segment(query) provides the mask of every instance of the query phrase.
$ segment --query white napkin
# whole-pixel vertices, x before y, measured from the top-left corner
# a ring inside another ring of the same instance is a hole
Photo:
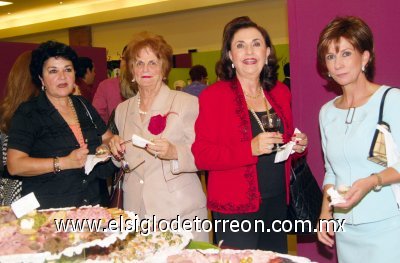
[[[396,163],[400,161],[400,152],[398,146],[395,141],[392,135],[385,126],[381,125],[377,125],[377,129],[378,129],[384,134],[385,144],[386,149],[387,163],[388,167],[395,165]],[[392,185],[391,183],[392,190],[395,196],[399,209],[400,209],[400,183],[393,183]]]
[[[13,211],[17,218],[19,218],[29,213],[39,207],[40,207],[40,205],[33,192],[31,192],[11,204],[11,207]]]
[[[289,142],[282,146],[280,147],[284,150],[279,151],[276,153],[274,162],[277,163],[284,161],[288,159],[289,155],[294,153],[293,149],[292,151],[294,145],[296,145],[296,143],[292,141],[289,141]],[[299,129],[297,127],[294,132],[294,134],[296,134],[301,133]],[[296,137],[296,141],[301,139],[297,138]]]
[[[154,145],[154,143],[152,143],[152,142],[145,139],[135,134],[133,134],[132,137],[132,144],[136,146],[141,148],[145,148],[147,144]]]
[[[336,190],[332,187],[328,189],[327,192],[331,198],[330,206],[333,206],[337,204],[344,203],[346,202],[345,198]]]
[[[98,157],[95,155],[88,155],[87,158],[87,160],[85,164],[85,174],[87,174],[87,175],[93,170],[94,166],[100,162],[102,162],[108,159],[109,157],[110,156]]]

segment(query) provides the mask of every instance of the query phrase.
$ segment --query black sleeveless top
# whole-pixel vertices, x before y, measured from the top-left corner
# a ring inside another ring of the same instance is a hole
[[[277,196],[285,193],[285,162],[274,163],[276,152],[270,154],[266,154],[258,156],[257,169],[259,189],[262,198],[268,198]],[[263,131],[255,118],[249,110],[252,133],[253,138],[257,136],[257,135]],[[255,112],[260,120],[262,115],[266,115],[266,111],[262,112]],[[271,113],[276,112],[271,108],[269,112]],[[280,133],[283,133],[283,126],[281,126]]]

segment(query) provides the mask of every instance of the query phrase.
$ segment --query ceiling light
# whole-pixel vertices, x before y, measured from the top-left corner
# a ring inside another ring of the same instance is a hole
[[[13,2],[1,1],[0,2],[0,6],[4,6],[8,5],[13,4]]]

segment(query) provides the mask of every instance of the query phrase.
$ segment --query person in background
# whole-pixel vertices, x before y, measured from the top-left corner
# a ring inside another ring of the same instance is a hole
[[[92,104],[94,106],[105,123],[107,123],[112,113],[119,103],[120,103],[124,100],[134,96],[131,82],[126,81],[125,76],[126,72],[124,57],[122,57],[120,64],[120,75],[114,78],[110,78],[102,81],[99,85],[94,96]],[[124,56],[127,46],[125,46],[121,55]]]
[[[185,87],[186,85],[185,81],[181,80],[176,80],[178,81],[175,81],[173,85],[174,89],[178,91],[182,91]]]
[[[170,71],[172,60],[172,49],[162,36],[147,32],[143,32],[135,36],[128,46],[124,56],[127,67],[126,79],[133,82],[137,92],[135,96],[119,104],[115,112],[115,122],[120,135],[114,135],[109,144],[112,154],[127,165],[129,170],[124,177],[124,208],[137,213],[140,218],[156,216],[158,220],[163,219],[167,220],[176,219],[179,214],[181,220],[192,220],[196,217],[202,220],[207,218],[206,199],[199,179],[196,173],[197,169],[190,149],[194,139],[194,123],[198,114],[198,103],[197,98],[188,94],[169,89],[165,82]],[[125,142],[131,140],[133,133],[150,141],[144,149]],[[193,230],[194,240],[208,241],[208,232],[197,232]]]
[[[31,51],[25,51],[17,57],[9,73],[5,89],[5,96],[0,105],[0,124],[1,146],[0,170],[1,174],[0,181],[0,206],[9,206],[13,202],[17,200],[21,197],[21,187],[22,183],[21,181],[8,175],[6,166],[7,158],[7,151],[8,135],[12,116],[20,104],[38,95],[39,91],[34,85],[30,74],[29,73],[29,67],[31,59]]]
[[[92,59],[88,57],[79,57],[78,60],[78,65],[76,71],[76,85],[77,85],[81,95],[87,100],[91,103],[92,103],[93,98],[96,91],[93,85],[95,78],[96,73],[95,72],[95,68]]]
[[[322,226],[318,233],[318,238],[323,244],[333,247],[335,236],[338,258],[339,262],[398,262],[400,255],[398,247],[400,240],[400,212],[390,185],[400,182],[400,162],[390,167],[383,167],[367,159],[377,125],[382,95],[390,87],[373,82],[375,57],[374,50],[373,35],[368,25],[358,17],[336,17],[321,32],[317,48],[318,65],[320,73],[328,80],[341,86],[342,94],[325,104],[321,109],[319,117],[323,152],[325,161],[324,195],[320,218],[325,219],[345,220],[344,228],[345,232],[334,233],[331,227],[328,232],[326,226]],[[395,141],[400,143],[400,123],[398,117],[400,110],[400,92],[397,88],[389,91],[384,104],[383,120],[390,125],[390,129]],[[330,208],[327,191],[331,187],[341,190],[346,189],[344,196],[345,202]]]
[[[262,220],[266,228],[270,228],[273,220],[286,220],[289,182],[292,157],[303,155],[307,146],[307,136],[301,133],[294,135],[291,107],[291,94],[286,86],[277,81],[277,61],[271,40],[266,30],[255,23],[248,16],[234,18],[224,27],[221,55],[218,73],[220,80],[203,91],[199,98],[200,111],[195,126],[196,137],[192,147],[197,168],[209,171],[207,194],[208,208],[213,211],[213,219],[218,220],[249,220],[253,227],[248,231],[240,229],[236,230],[226,229],[215,233],[218,242],[222,240],[227,247],[242,249],[259,249],[287,253],[287,235],[283,232],[272,232],[256,231],[255,220]],[[276,144],[286,143],[294,139],[298,142],[292,149],[297,153],[289,156],[288,160],[278,163],[274,163],[276,153],[273,149]],[[265,132],[260,120],[261,116],[276,113],[283,124],[277,132]]]
[[[190,69],[189,73],[191,80],[191,84],[184,88],[183,91],[190,94],[195,96],[198,97],[203,90],[207,87],[207,75],[208,77],[207,71],[205,67],[201,65],[195,65]]]
[[[30,65],[30,74],[36,87],[40,92],[38,96],[20,105],[12,118],[9,134],[7,157],[7,165],[10,175],[18,175],[22,180],[22,196],[33,192],[39,202],[41,209],[99,204],[103,202],[98,178],[105,178],[112,175],[115,169],[111,161],[97,164],[89,175],[85,175],[84,166],[89,154],[94,154],[100,150],[104,153],[104,157],[109,154],[108,149],[103,143],[107,143],[112,135],[94,108],[83,97],[71,95],[75,81],[75,70],[77,63],[77,54],[72,48],[59,42],[48,41],[41,44],[32,53],[32,59]]]
[[[283,82],[289,89],[291,88],[290,83],[291,82],[290,77],[290,63],[285,63],[284,67],[283,68],[284,73],[285,77],[283,81]]]

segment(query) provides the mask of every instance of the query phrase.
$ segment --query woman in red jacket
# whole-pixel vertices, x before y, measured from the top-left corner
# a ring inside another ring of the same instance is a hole
[[[275,154],[274,146],[298,138],[293,150],[298,154],[303,154],[307,145],[307,138],[305,134],[298,134],[294,138],[291,105],[291,95],[289,89],[281,83],[277,82],[277,59],[267,31],[246,17],[237,17],[224,27],[222,50],[218,73],[221,80],[205,89],[199,97],[200,111],[195,126],[196,137],[192,149],[198,169],[209,170],[208,187],[208,206],[213,212],[214,220],[230,220],[232,228],[227,223],[222,230],[222,223],[213,227],[218,241],[223,240],[226,246],[243,249],[261,249],[287,253],[287,238],[284,232],[267,231],[273,220],[286,220],[288,190],[291,156],[286,162],[274,163]],[[272,114],[277,113],[283,125],[278,132],[265,132],[260,120],[262,115]],[[255,224],[255,220],[263,220],[265,230],[260,229],[261,224]],[[243,228],[236,229],[232,220],[236,220]]]

